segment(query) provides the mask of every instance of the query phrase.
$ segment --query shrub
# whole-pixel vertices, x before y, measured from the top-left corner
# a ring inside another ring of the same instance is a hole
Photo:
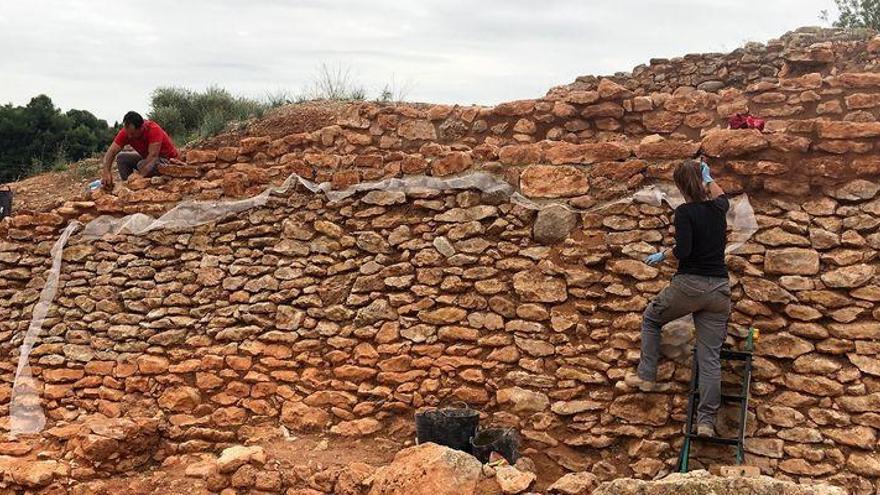
[[[297,99],[298,101],[319,100],[348,101],[362,101],[366,99],[367,93],[365,87],[354,81],[350,67],[344,67],[338,64],[334,66],[322,64],[319,69],[311,84]]]
[[[151,96],[151,109],[147,117],[157,122],[170,134],[177,143],[184,144],[194,140],[207,138],[222,132],[230,123],[262,116],[272,104],[256,99],[234,96],[225,89],[216,86],[212,86],[201,92],[179,87],[161,87],[154,90]]]

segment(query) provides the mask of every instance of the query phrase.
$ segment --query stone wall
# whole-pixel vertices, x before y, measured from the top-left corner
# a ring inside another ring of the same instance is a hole
[[[670,59],[652,58],[648,64],[638,66],[629,73],[620,73],[609,77],[637,92],[671,92],[682,86],[686,86],[711,91],[727,87],[743,88],[766,77],[788,77],[809,72],[821,72],[826,75],[837,71],[860,72],[877,70],[877,41],[871,41],[871,30],[846,30],[815,27],[804,27],[788,33],[777,39],[764,43],[751,42],[731,53],[707,53],[691,54]],[[594,89],[600,78],[593,76],[579,77],[570,87],[578,89]]]
[[[422,407],[463,400],[487,413],[487,421],[518,426],[531,448],[569,470],[591,470],[603,479],[621,476],[650,477],[675,467],[691,361],[679,342],[670,342],[660,376],[676,385],[671,393],[643,394],[626,389],[621,378],[637,364],[640,315],[651,296],[664,287],[675,266],[649,267],[640,260],[671,239],[669,209],[625,203],[591,214],[541,213],[512,204],[505,195],[473,191],[367,192],[336,203],[302,189],[273,197],[267,206],[193,230],[110,237],[89,243],[75,235],[65,252],[61,289],[31,361],[55,428],[94,412],[110,417],[161,418],[167,449],[201,449],[242,439],[253,424],[283,424],[294,430],[326,430],[341,437],[369,435]],[[419,174],[447,177],[479,171],[494,173],[534,200],[586,208],[604,200],[625,197],[646,183],[667,177],[680,160],[706,154],[720,183],[731,193],[750,192],[762,230],[728,259],[733,287],[730,343],[737,347],[749,325],[761,328],[749,425],[748,462],[779,478],[826,478],[860,493],[872,493],[880,475],[880,456],[873,451],[880,422],[880,285],[876,271],[880,237],[880,149],[880,73],[835,71],[758,79],[744,88],[727,87],[709,91],[680,86],[671,93],[643,93],[603,78],[594,89],[557,89],[541,99],[483,107],[356,104],[340,107],[331,125],[253,126],[248,134],[224,139],[237,145],[188,150],[186,166],[167,166],[164,178],[131,181],[115,194],[99,194],[44,212],[20,212],[3,223],[0,247],[0,347],[3,371],[0,403],[7,404],[19,345],[48,267],[48,249],[68,220],[87,221],[99,214],[160,213],[184,198],[213,199],[249,196],[294,173],[341,188],[365,181]],[[723,130],[726,116],[745,110],[768,119],[767,132]],[[702,449],[697,457],[731,459],[732,453]],[[733,416],[725,410],[719,430],[730,435]]]

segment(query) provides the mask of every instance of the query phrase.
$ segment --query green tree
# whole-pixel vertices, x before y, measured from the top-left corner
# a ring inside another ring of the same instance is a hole
[[[833,22],[833,26],[848,28],[868,28],[880,30],[880,0],[834,0],[840,12],[839,18]],[[829,16],[827,11],[823,11],[821,17],[827,21]]]
[[[112,138],[112,130],[106,122],[83,110],[71,110],[63,114],[46,94],[32,98],[26,106],[15,106],[8,104],[0,107],[0,182],[14,181],[29,175],[42,172],[91,156],[104,149]]]

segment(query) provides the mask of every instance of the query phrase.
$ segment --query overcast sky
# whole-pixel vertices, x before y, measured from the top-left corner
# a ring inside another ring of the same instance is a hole
[[[347,0],[151,0],[142,2],[113,0],[0,0],[0,103],[25,104],[33,95],[48,94],[61,109],[84,108],[113,123],[131,108],[147,113],[149,93],[158,86],[171,85],[201,88],[215,83],[239,94],[262,97],[271,92],[297,93],[310,83],[321,63],[349,68],[373,96],[392,80],[414,101],[491,104],[512,99],[540,97],[552,86],[573,81],[579,75],[625,72],[653,57],[671,57],[695,52],[730,51],[748,41],[766,41],[798,26],[819,24],[819,10],[832,8],[833,0]]]

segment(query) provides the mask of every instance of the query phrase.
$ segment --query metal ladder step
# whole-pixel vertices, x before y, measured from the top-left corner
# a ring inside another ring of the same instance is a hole
[[[727,349],[722,349],[720,354],[721,360],[736,361],[745,361],[752,357],[752,353],[747,351],[739,351]]]
[[[746,397],[740,395],[730,394],[722,394],[721,397],[722,401],[733,402],[740,402],[746,399]],[[695,391],[690,394],[694,397],[698,397],[700,392]]]
[[[741,388],[739,394],[721,394],[721,402],[737,403],[739,410],[739,425],[737,438],[708,437],[698,436],[694,431],[694,425],[696,413],[696,405],[699,401],[699,371],[696,351],[694,351],[692,374],[690,388],[688,395],[688,406],[684,440],[679,457],[679,472],[686,473],[688,469],[692,442],[702,442],[721,445],[734,446],[736,450],[736,464],[743,464],[745,456],[745,434],[751,378],[754,344],[759,334],[755,328],[750,328],[746,343],[747,351],[739,351],[723,347],[720,352],[720,358],[722,362],[738,361],[744,363],[741,379]]]
[[[693,440],[698,440],[704,442],[718,444],[737,446],[739,442],[738,439],[725,438],[719,437],[709,437],[699,436],[696,434],[687,434],[686,437]]]

